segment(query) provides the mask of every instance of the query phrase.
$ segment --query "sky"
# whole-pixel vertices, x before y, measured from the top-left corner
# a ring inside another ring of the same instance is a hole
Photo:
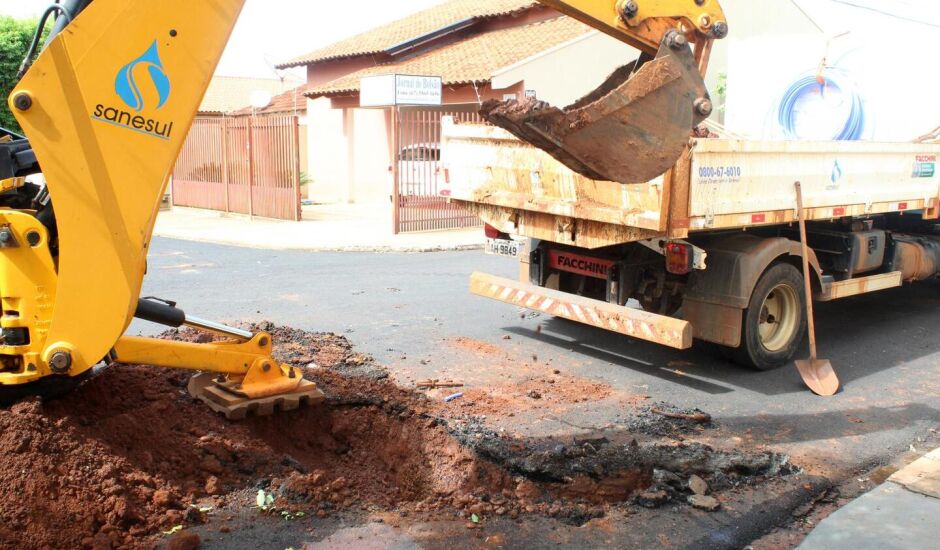
[[[378,0],[358,0],[354,2],[329,2],[321,0],[248,0],[217,71],[217,75],[276,78],[281,77],[273,66],[297,56],[441,3],[443,0],[414,0],[400,1]],[[37,16],[50,4],[52,0],[0,0],[0,14],[19,18]]]
[[[277,78],[292,75],[301,81],[304,77],[302,70],[279,72],[273,66],[302,54],[438,4],[444,0],[414,0],[400,1],[378,0],[358,0],[354,3],[317,0],[248,0],[217,71],[217,75]],[[940,3],[935,0],[794,0],[806,8],[827,32],[833,32],[846,24],[845,16],[858,10],[884,10],[901,17],[918,20],[929,25],[940,25]],[[0,14],[22,17],[38,16],[51,0],[0,0]],[[729,2],[756,0],[725,0]],[[828,18],[829,12],[836,15]],[[766,0],[775,2],[784,0]]]

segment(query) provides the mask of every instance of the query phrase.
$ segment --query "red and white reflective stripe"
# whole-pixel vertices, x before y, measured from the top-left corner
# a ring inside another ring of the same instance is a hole
[[[611,314],[592,307],[574,304],[567,304],[552,298],[540,295],[537,291],[533,292],[506,287],[496,284],[489,284],[487,293],[490,297],[528,309],[565,318],[647,340],[660,340],[661,331],[654,324]],[[670,334],[661,335],[678,340],[682,337],[681,333],[674,331]]]

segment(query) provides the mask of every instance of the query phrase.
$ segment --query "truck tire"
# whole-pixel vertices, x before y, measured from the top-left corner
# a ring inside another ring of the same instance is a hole
[[[733,352],[733,359],[738,363],[763,371],[771,370],[782,366],[791,361],[802,341],[807,328],[805,295],[803,277],[799,270],[791,264],[779,262],[770,266],[760,278],[751,297],[748,308],[743,312],[742,345]]]

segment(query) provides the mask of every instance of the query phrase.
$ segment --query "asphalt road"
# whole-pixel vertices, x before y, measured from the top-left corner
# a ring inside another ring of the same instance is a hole
[[[759,373],[722,361],[698,349],[680,352],[553,318],[525,316],[515,308],[468,294],[468,277],[475,270],[513,278],[518,270],[514,262],[472,251],[415,254],[314,253],[253,250],[157,238],[154,242],[143,294],[175,300],[190,314],[217,320],[265,320],[309,330],[343,333],[362,350],[390,367],[394,377],[403,384],[422,378],[451,378],[473,385],[518,381],[541,367],[608,384],[616,390],[612,397],[575,407],[558,415],[517,415],[512,428],[527,435],[550,435],[615,424],[622,406],[617,396],[639,393],[683,407],[696,407],[711,413],[722,427],[717,435],[737,445],[766,445],[790,452],[798,464],[814,472],[842,478],[932,440],[930,430],[940,428],[940,339],[935,335],[940,316],[940,281],[821,305],[817,313],[821,356],[831,359],[845,386],[834,398],[819,398],[804,389],[794,368]],[[161,329],[136,321],[129,332],[151,334]]]

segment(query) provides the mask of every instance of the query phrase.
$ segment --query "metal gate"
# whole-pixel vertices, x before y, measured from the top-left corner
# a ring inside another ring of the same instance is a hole
[[[396,154],[392,168],[395,188],[393,192],[394,226],[395,233],[474,227],[482,225],[480,219],[454,204],[439,194],[440,163],[441,119],[445,116],[453,116],[457,122],[484,123],[476,111],[477,106],[468,106],[466,110],[424,109],[413,109],[399,108],[394,115],[397,127],[395,148]]]
[[[299,130],[298,118],[293,116],[266,116],[262,117],[199,118],[195,121],[175,166],[172,191],[174,205],[210,209],[262,217],[299,221],[301,217]]]

